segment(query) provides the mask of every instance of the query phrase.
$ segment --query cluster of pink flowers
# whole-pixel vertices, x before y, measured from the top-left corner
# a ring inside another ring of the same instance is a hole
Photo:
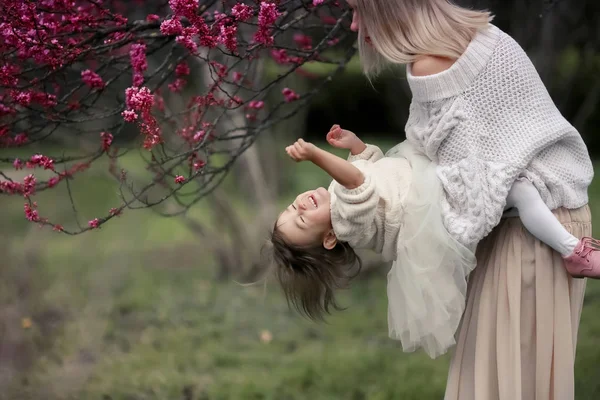
[[[126,96],[126,104],[128,109],[140,112],[143,114],[150,114],[151,109],[154,103],[154,98],[150,90],[146,87],[139,88],[137,87],[130,87],[125,90]]]
[[[160,28],[161,33],[165,35],[180,35],[183,31],[183,27],[179,19],[177,18],[173,18],[175,19],[167,19],[162,22]]]
[[[303,50],[311,50],[312,46],[312,38],[309,36],[302,33],[298,33],[294,34],[293,39],[298,46]]]
[[[107,152],[112,143],[113,139],[113,135],[107,132],[101,132],[102,146],[103,151]]]
[[[142,43],[137,44],[132,44],[130,51],[130,55],[131,63],[133,71],[133,86],[140,87],[144,82],[144,73],[147,69],[148,66],[146,56],[146,45]]]
[[[9,131],[8,127],[4,126],[5,127],[0,127],[0,147],[16,147],[24,145],[29,142],[27,135],[21,132],[13,137],[9,135]]]
[[[254,42],[269,46],[274,43],[274,39],[272,35],[272,26],[280,15],[280,14],[275,3],[272,3],[263,1],[260,5],[260,9],[258,17],[258,29],[254,36]]]
[[[105,87],[105,83],[100,75],[89,69],[87,69],[83,71],[82,70],[81,75],[82,79],[85,84],[87,84],[90,88],[97,89],[102,89]]]
[[[141,114],[141,120],[138,125],[144,138],[143,148],[150,149],[162,142],[161,132],[158,123],[151,113],[152,106],[154,105],[154,96],[147,87],[130,87],[126,89],[126,104],[128,109],[123,111],[122,115],[127,122],[137,121]]]
[[[258,110],[263,108],[264,106],[264,101],[250,101],[247,106],[249,108]]]
[[[175,183],[179,184],[183,184],[185,182],[185,178],[183,176],[179,175],[178,174],[175,178]]]
[[[223,44],[227,49],[233,53],[236,53],[238,44],[237,41],[237,25],[221,25],[220,31],[219,42]]]
[[[271,52],[271,56],[276,63],[281,64],[300,64],[304,61],[301,57],[295,56],[290,56],[285,49],[272,49]]]
[[[174,92],[178,92],[186,85],[187,81],[184,77],[187,77],[190,73],[190,69],[187,63],[181,62],[176,66],[175,70],[176,80],[168,85],[169,89]]]
[[[25,167],[32,169],[38,167],[42,167],[46,170],[54,170],[54,161],[50,158],[43,155],[38,154],[31,156],[30,160],[26,161]],[[24,168],[23,162],[17,158],[13,163],[14,168],[18,170]]]
[[[252,8],[246,4],[238,3],[232,7],[232,16],[234,16],[238,21],[243,22],[249,20],[253,15],[254,14]]]
[[[297,100],[300,98],[298,94],[293,91],[293,90],[289,88],[285,88],[281,91],[284,96],[286,102],[292,102]]]
[[[0,66],[0,147],[19,146],[40,140],[44,132],[40,127],[86,120],[106,113],[105,103],[95,101],[112,92],[108,90],[118,78],[123,60],[129,61],[132,77],[131,87],[125,89],[125,105],[121,114],[125,122],[135,123],[144,139],[143,148],[150,149],[163,142],[159,121],[165,111],[165,90],[179,92],[187,85],[191,67],[183,61],[175,67],[173,78],[162,85],[163,70],[150,71],[147,57],[163,44],[183,47],[196,56],[199,48],[213,49],[251,61],[262,56],[264,47],[273,46],[280,29],[297,29],[293,20],[289,26],[277,26],[283,4],[274,0],[259,0],[253,3],[237,3],[222,12],[207,12],[199,0],[168,0],[170,11],[158,8],[141,20],[130,23],[121,15],[130,11],[127,2],[63,0],[1,0],[4,13],[0,13],[0,53],[7,55]],[[213,51],[207,60],[213,80],[204,91],[194,94],[178,121],[187,127],[177,132],[186,143],[185,151],[193,151],[184,162],[192,173],[182,173],[174,177],[175,184],[184,185],[200,171],[208,173],[207,160],[199,158],[198,153],[209,154],[211,147],[219,138],[217,127],[204,121],[214,107],[224,112],[235,109],[245,112],[248,120],[253,121],[263,114],[266,104],[261,93],[249,92],[246,88],[256,88],[249,75],[228,61],[222,64],[211,60]],[[46,188],[51,188],[89,167],[94,157],[86,162],[71,164],[66,172],[54,165],[67,161],[36,154],[28,158],[14,159],[14,169],[31,169],[22,181],[0,180],[0,192],[24,196],[27,200],[24,209],[27,219],[42,224],[49,224],[39,213],[32,196]],[[272,49],[271,56],[279,65],[291,65],[299,73],[308,53],[314,51],[312,37],[297,32],[293,37],[297,49]],[[99,147],[108,155],[111,172],[118,176],[115,158],[118,154],[112,133],[101,131]],[[113,216],[119,215],[125,206],[108,210],[108,217],[89,218],[88,227],[95,230]],[[30,115],[38,119],[26,132],[21,132],[15,122]],[[282,92],[285,103],[300,100],[300,95],[286,87]],[[253,27],[251,43],[243,43],[242,28]],[[338,19],[315,12],[325,24],[337,24]],[[34,177],[35,168],[49,170],[51,177],[44,182],[38,172]],[[222,83],[238,84],[242,89],[230,91],[230,86]],[[312,0],[313,6],[321,6],[325,0]],[[159,167],[157,173],[165,184],[164,173]],[[62,225],[53,225],[53,230],[64,231]],[[154,33],[159,28],[162,35]]]
[[[57,100],[56,95],[39,91],[31,90],[20,91],[18,90],[10,90],[9,93],[16,103],[20,105],[25,107],[37,104],[45,108],[49,108],[53,107],[57,105]]]
[[[38,204],[34,202],[32,207],[29,203],[24,203],[24,210],[26,218],[30,221],[34,222],[38,222],[40,219],[38,212],[36,209]]]
[[[171,9],[175,15],[187,18],[192,21],[197,15],[199,4],[199,0],[169,0],[169,5]]]
[[[28,197],[34,194],[37,181],[34,175],[30,174],[25,177],[23,181],[22,187],[21,189],[24,197]]]

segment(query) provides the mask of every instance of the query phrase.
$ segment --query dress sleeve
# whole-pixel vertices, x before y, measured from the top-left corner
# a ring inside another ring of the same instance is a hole
[[[376,222],[377,210],[379,202],[379,195],[376,186],[376,180],[372,173],[371,162],[366,159],[362,159],[353,162],[354,165],[361,170],[365,178],[363,184],[356,188],[352,189],[348,189],[337,183],[332,186],[336,199],[331,211],[332,224],[338,240],[349,242],[352,247],[363,247],[368,246],[374,238],[377,232],[378,226]]]

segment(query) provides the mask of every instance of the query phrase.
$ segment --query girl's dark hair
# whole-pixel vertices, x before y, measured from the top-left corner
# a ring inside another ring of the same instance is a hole
[[[294,308],[299,312],[312,320],[323,320],[325,313],[330,314],[330,309],[343,310],[336,302],[334,290],[346,288],[351,280],[359,273],[362,266],[361,260],[352,248],[346,242],[338,242],[333,249],[328,250],[320,244],[312,247],[301,247],[288,243],[275,223],[271,239],[276,278],[280,283],[289,306]],[[353,266],[357,266],[356,272],[352,274]]]

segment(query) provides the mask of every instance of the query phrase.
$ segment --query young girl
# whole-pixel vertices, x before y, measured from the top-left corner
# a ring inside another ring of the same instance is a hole
[[[468,275],[476,264],[473,250],[462,245],[447,232],[443,224],[440,204],[443,194],[434,163],[406,142],[394,147],[384,156],[379,148],[364,143],[351,132],[334,126],[327,136],[328,142],[335,147],[351,150],[348,162],[301,139],[285,150],[295,161],[311,161],[329,174],[334,180],[328,190],[321,188],[300,194],[280,215],[275,224],[272,239],[277,275],[289,303],[313,319],[320,319],[330,306],[336,308],[334,290],[345,286],[351,278],[351,267],[360,262],[353,249],[370,249],[382,254],[384,260],[394,260],[388,276],[388,321],[390,337],[401,340],[404,351],[413,351],[421,347],[432,359],[442,354],[455,343],[454,336],[464,309]],[[567,256],[566,265],[573,270],[581,271],[579,258],[567,251],[567,246],[581,246],[578,240],[566,231],[544,204],[537,190],[524,179],[515,183],[510,193],[507,207],[515,207],[527,228]],[[599,263],[595,257],[589,265],[597,268]]]

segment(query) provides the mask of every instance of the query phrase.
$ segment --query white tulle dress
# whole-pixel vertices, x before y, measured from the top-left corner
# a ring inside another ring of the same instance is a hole
[[[403,142],[386,153],[385,158],[377,146],[368,145],[363,153],[348,158],[365,174],[365,181],[359,188],[347,189],[335,182],[330,185],[332,226],[339,240],[346,241],[354,248],[369,248],[383,255],[384,260],[394,260],[388,275],[388,315],[389,337],[401,341],[404,352],[411,352],[421,348],[433,359],[447,352],[455,343],[455,336],[465,305],[468,275],[476,265],[474,252],[454,240],[444,227],[440,208],[442,192],[441,184],[436,175],[436,165],[407,142]]]

